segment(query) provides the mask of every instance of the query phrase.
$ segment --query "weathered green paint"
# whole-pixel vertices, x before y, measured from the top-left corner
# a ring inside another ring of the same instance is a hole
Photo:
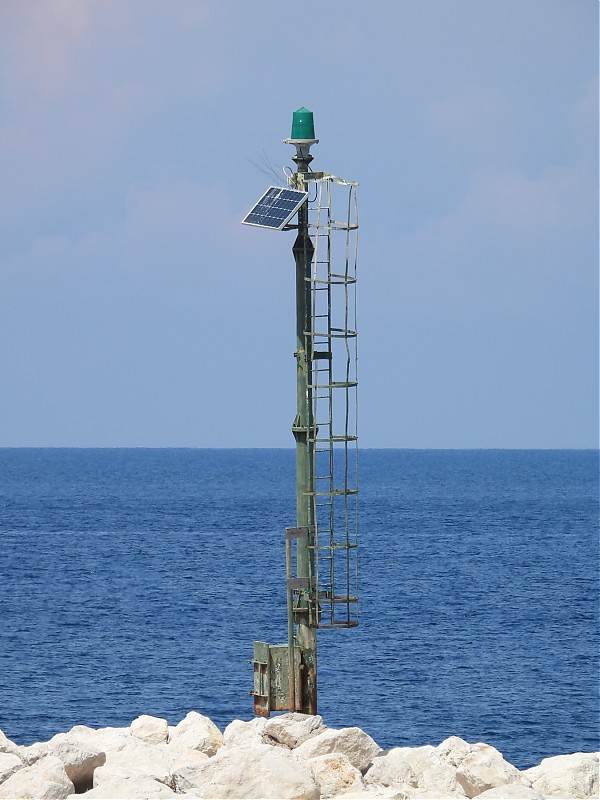
[[[254,641],[254,656],[253,660],[254,676],[254,684],[252,693],[254,696],[254,712],[259,715],[268,717],[271,709],[270,698],[270,689],[269,646],[266,642]]]
[[[348,443],[357,441],[350,412],[350,390],[356,390],[357,381],[350,367],[351,352],[356,366],[356,350],[350,347],[356,337],[355,308],[349,289],[356,283],[356,237],[354,241],[354,265],[348,232],[357,230],[355,183],[309,170],[311,146],[316,143],[311,112],[303,108],[295,112],[291,139],[285,141],[295,145],[297,170],[290,178],[289,185],[301,190],[318,184],[316,206],[311,208],[311,226],[307,202],[298,211],[297,235],[293,246],[296,291],[296,414],[292,426],[296,447],[296,528],[286,528],[286,586],[288,619],[288,644],[275,646],[255,641],[254,660],[254,686],[255,712],[267,716],[274,710],[298,710],[308,714],[317,714],[317,651],[316,632],[318,628],[355,627],[359,620],[350,611],[357,608],[357,591],[351,591],[350,554],[356,553],[357,541],[350,538],[350,517],[353,513],[358,531],[358,510],[348,499],[357,495],[357,485],[349,475],[349,463],[357,471],[357,458],[349,462]],[[346,274],[333,274],[331,262],[330,235],[333,230],[346,232]],[[330,181],[349,187],[347,221],[335,222],[331,210]],[[338,339],[344,339],[346,354],[346,375],[332,372],[332,361]],[[333,397],[345,401],[345,417],[342,409],[341,429],[333,427]],[[340,288],[345,310],[332,302],[331,293],[334,287]],[[336,513],[345,515],[344,539],[339,540]],[[324,298],[327,305],[325,314],[320,305]],[[325,260],[321,254],[323,246],[327,247]],[[319,292],[327,286],[325,298]],[[355,212],[352,219],[352,198]]]
[[[314,247],[309,235],[308,222],[308,207],[306,203],[298,211],[298,232],[293,251],[296,267],[296,343],[297,375],[297,412],[292,431],[296,442],[296,526],[311,528],[314,524],[312,494],[314,490],[313,461],[314,436],[309,435],[313,426],[311,385],[312,381],[312,353],[308,352],[311,327],[311,294],[310,273]],[[305,590],[300,596],[298,607],[301,613],[296,613],[296,640],[302,651],[303,676],[302,685],[302,712],[309,714],[317,714],[317,663],[316,630],[310,623],[311,590]],[[298,539],[297,550],[297,577],[312,578],[314,564],[309,538]],[[304,188],[304,175],[307,171],[309,160],[297,157],[297,188]]]
[[[288,644],[272,645],[258,641],[254,641],[254,689],[255,713],[268,717],[271,711],[292,710],[300,710],[301,682],[301,649],[296,646],[292,648],[291,659]],[[294,701],[294,697],[299,699]]]

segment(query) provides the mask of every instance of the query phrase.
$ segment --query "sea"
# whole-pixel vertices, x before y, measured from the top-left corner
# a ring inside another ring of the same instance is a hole
[[[126,726],[141,713],[163,717],[174,725],[193,709],[211,718],[222,730],[234,719],[252,719],[252,641],[286,642],[285,553],[284,528],[295,524],[295,457],[292,449],[0,449],[0,729],[19,745],[42,741],[79,723],[94,727]],[[556,754],[599,750],[599,616],[598,451],[589,450],[363,450],[359,454],[359,627],[347,630],[323,630],[318,633],[318,710],[329,727],[359,726],[384,747],[437,744],[450,735],[490,743],[521,770]]]

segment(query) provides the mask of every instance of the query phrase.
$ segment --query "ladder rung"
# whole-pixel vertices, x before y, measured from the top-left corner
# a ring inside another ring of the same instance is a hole
[[[349,496],[358,494],[358,489],[335,489],[329,492],[307,492],[303,493],[307,496],[322,497]]]
[[[357,334],[353,329],[332,328],[332,333],[316,332],[313,335],[308,332],[304,332],[305,336],[321,337],[326,339],[337,338],[355,338]]]
[[[358,603],[358,596],[339,596],[334,598],[318,596],[318,602],[321,603],[331,604],[332,605],[343,604]]]
[[[334,435],[327,438],[319,438],[311,439],[311,441],[316,442],[325,442],[329,441],[334,442],[338,442],[355,441],[359,438],[355,435]]]

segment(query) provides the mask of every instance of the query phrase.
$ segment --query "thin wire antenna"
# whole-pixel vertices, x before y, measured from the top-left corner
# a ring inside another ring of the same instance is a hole
[[[273,165],[268,156],[266,152],[263,149],[263,162],[269,170],[271,174],[274,176],[280,185],[281,181],[281,174],[283,169],[282,165],[278,166]]]
[[[247,159],[250,164],[263,174],[270,178],[268,179],[273,179],[273,176],[271,172],[262,166],[254,160],[249,158]],[[281,181],[278,175],[276,181],[277,185],[281,185]]]
[[[260,163],[252,159],[248,159],[249,163],[265,175],[274,181],[276,185],[281,186],[287,185],[283,181],[281,175],[282,168],[277,169],[270,161],[265,151],[263,149]]]

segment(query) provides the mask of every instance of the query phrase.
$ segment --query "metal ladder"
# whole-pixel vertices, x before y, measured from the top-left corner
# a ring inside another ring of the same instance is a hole
[[[312,495],[314,525],[309,545],[314,553],[313,565],[315,617],[317,628],[349,628],[358,625],[358,476],[356,287],[358,220],[355,182],[348,182],[324,173],[308,173],[309,187],[314,184],[316,196],[309,210],[309,231],[315,247],[310,281],[311,297],[311,329],[306,331],[306,350],[311,356],[312,371],[307,402],[312,404],[312,425],[308,433],[313,461],[314,491]]]

